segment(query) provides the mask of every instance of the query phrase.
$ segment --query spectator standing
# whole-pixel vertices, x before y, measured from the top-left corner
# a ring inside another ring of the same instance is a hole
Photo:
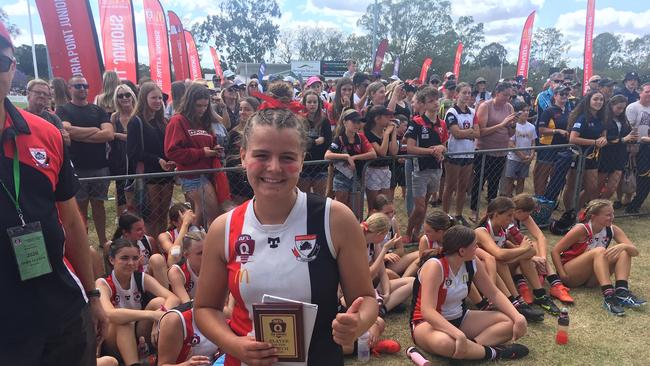
[[[648,137],[648,131],[650,124],[650,83],[646,83],[641,86],[640,100],[627,106],[626,111],[626,116],[633,130],[637,131],[641,144],[636,158],[637,164],[637,191],[635,196],[626,209],[626,213],[638,213],[642,205],[650,192],[650,137]]]
[[[120,85],[120,79],[115,71],[107,71],[103,73],[102,93],[96,96],[94,103],[97,105],[110,115],[115,112],[114,97],[115,91],[118,85]]]
[[[51,84],[50,86],[52,93],[53,110],[70,102],[71,97],[66,81],[62,78],[56,77],[51,80]]]
[[[496,86],[493,98],[489,101],[481,104],[477,109],[477,119],[479,124],[480,134],[476,146],[478,150],[493,149],[504,149],[508,147],[510,137],[515,133],[515,123],[516,116],[512,106],[509,102],[512,94],[512,86],[508,83],[500,83]],[[474,178],[472,186],[470,206],[474,220],[478,218],[478,202],[481,190],[481,183],[488,182],[488,191],[487,198],[488,202],[492,200],[497,196],[499,183],[506,161],[506,152],[487,153],[484,159],[482,155],[475,155],[474,164]],[[482,171],[485,178],[483,182],[478,181]],[[485,163],[483,166],[483,158]]]
[[[553,97],[555,88],[562,85],[564,81],[562,74],[558,72],[552,73],[549,78],[549,83],[548,87],[538,94],[536,99],[534,105],[536,109],[538,118],[542,115],[541,114],[553,104]]]
[[[520,150],[508,152],[505,173],[505,181],[504,196],[511,197],[514,190],[518,194],[523,192],[525,180],[529,174],[529,168],[535,154],[535,150]],[[515,133],[510,140],[509,146],[515,148],[534,147],[537,137],[536,130],[534,125],[527,121],[529,109],[528,103],[516,99],[513,103],[513,107],[516,114],[516,122]]]
[[[62,122],[58,116],[48,111],[51,99],[51,90],[49,84],[45,81],[41,79],[32,79],[27,85],[28,97],[28,105],[26,109],[27,111],[40,117],[49,122],[57,128],[61,132],[65,145],[70,146],[70,137],[68,132],[63,127]]]
[[[366,89],[370,83],[370,78],[368,74],[362,73],[355,73],[352,80],[354,87],[354,93],[353,102],[355,107],[358,104],[366,93]],[[366,106],[365,100],[362,106],[362,108]]]
[[[429,80],[429,84],[430,86],[435,88],[438,89],[440,85],[440,77],[436,74],[435,74],[431,76]]]
[[[248,120],[258,109],[260,104],[257,98],[249,97],[240,102],[240,124],[231,130],[228,136],[226,160],[226,167],[241,167],[240,151],[241,149],[241,136]],[[241,171],[229,171],[227,174],[233,200],[236,204],[240,204],[253,197],[253,192],[251,187],[247,180],[246,173]]]
[[[111,123],[115,132],[114,136],[114,140],[110,142],[110,150],[108,155],[110,175],[124,175],[129,173],[127,154],[127,127],[135,108],[136,98],[132,90],[126,85],[123,84],[118,86],[114,94],[114,103],[116,110],[111,116]],[[129,204],[133,208],[132,194],[129,194],[130,198],[128,201],[125,190],[126,180],[116,180],[115,184],[116,188],[116,195],[117,213],[118,217],[127,210]]]
[[[175,113],[179,107],[186,90],[186,86],[184,81],[176,81],[172,83],[171,88],[172,103],[169,103],[165,109],[164,116],[168,121]]]
[[[397,125],[392,121],[395,113],[383,106],[373,106],[366,115],[366,123],[364,127],[364,134],[374,149],[378,158],[383,158],[397,155],[399,148],[399,143],[397,139]],[[389,160],[380,160],[368,163],[365,174],[366,192],[368,203],[368,207],[374,207],[375,201],[378,194],[383,194],[387,196],[392,200],[390,187],[391,181],[391,172],[390,167],[393,163]]]
[[[225,105],[225,112],[227,112],[229,118],[230,124],[229,128],[231,129],[235,127],[239,122],[239,99],[238,86],[228,79],[222,82],[222,87],[221,98]]]
[[[342,78],[337,81],[334,101],[327,110],[327,114],[332,132],[335,130],[338,122],[342,113],[345,109],[354,107],[353,102],[357,98],[356,94],[353,95],[355,88],[352,80],[348,78]],[[364,74],[356,74],[355,77],[356,77]],[[364,94],[365,92],[365,86],[364,88]]]
[[[487,83],[486,79],[482,77],[478,77],[475,82],[476,89],[476,93],[477,92],[475,105],[479,105],[481,101],[489,101],[491,98],[491,94],[487,89]]]
[[[148,82],[141,85],[135,110],[127,127],[127,153],[136,173],[159,173],[173,171],[175,167],[175,163],[166,157],[164,150],[164,141],[167,122],[164,115],[162,92],[154,82]],[[167,214],[173,193],[173,177],[169,177],[146,178],[146,197],[147,211],[142,213],[146,226],[147,233],[154,236],[166,230]]]
[[[610,199],[613,194],[617,191],[622,175],[624,169],[629,160],[627,148],[627,144],[636,142],[638,135],[636,130],[633,134],[629,123],[625,115],[625,111],[628,101],[626,97],[622,95],[615,95],[610,99],[605,108],[605,115],[604,126],[606,130],[607,144],[601,150],[601,155],[599,160],[598,175],[599,182],[598,186],[599,198]]]
[[[609,100],[614,94],[614,86],[617,84],[616,81],[612,80],[608,78],[604,78],[599,81],[599,91],[603,96],[606,104]]]
[[[601,80],[601,77],[598,75],[594,75],[589,79],[588,84],[589,82],[589,88],[588,92],[594,92],[599,90],[599,84]]]
[[[444,119],[446,113],[453,105],[456,98],[456,85],[457,87],[456,80],[452,79],[445,82],[444,87],[442,91],[443,96],[439,103],[440,105],[439,115],[440,119]]]
[[[78,178],[106,177],[110,174],[107,156],[107,143],[113,140],[114,132],[109,115],[97,105],[87,102],[89,84],[83,76],[75,76],[68,81],[68,88],[72,97],[69,103],[57,108],[56,113],[63,122],[64,128],[69,132],[71,140],[70,153]],[[77,194],[77,199],[83,217],[87,219],[89,202],[92,208],[93,222],[101,245],[107,242],[106,231],[106,216],[104,201],[108,200],[108,188],[110,184],[109,179],[100,181],[82,182],[81,187]]]
[[[346,62],[347,70],[343,75],[343,77],[352,78],[353,78],[357,71],[357,61],[352,59],[351,59]]]
[[[632,71],[625,74],[623,82],[623,86],[615,90],[614,94],[621,94],[628,98],[628,104],[634,103],[639,100],[640,96],[637,90],[640,82],[637,72]]]
[[[1,161],[0,170],[0,213],[0,287],[16,300],[1,302],[0,310],[4,315],[2,329],[5,336],[0,346],[0,360],[6,365],[42,365],[61,364],[79,366],[94,364],[96,347],[95,339],[105,336],[107,321],[94,285],[87,235],[74,198],[79,185],[59,131],[49,123],[34,115],[17,109],[7,98],[16,68],[13,45],[4,24],[0,23],[0,98],[3,102],[0,106]],[[36,237],[40,248],[32,256],[45,266],[31,266],[25,260],[16,260],[14,243],[25,235]],[[12,170],[12,160],[17,168],[17,172]]]
[[[307,112],[306,119],[307,135],[310,140],[310,144],[305,157],[305,161],[315,161],[324,160],[324,155],[332,141],[332,131],[329,123],[323,112],[323,101],[315,90],[308,90],[303,95],[302,102],[305,107]],[[297,186],[304,192],[312,192],[324,196],[326,191],[328,165],[319,164],[321,165],[304,166]]]

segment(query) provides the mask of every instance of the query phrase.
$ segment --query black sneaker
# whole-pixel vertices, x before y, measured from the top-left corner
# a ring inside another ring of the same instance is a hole
[[[606,296],[604,299],[603,307],[611,314],[615,315],[616,316],[624,316],[625,312],[623,307],[621,306],[619,301],[615,295],[609,295],[611,296]]]
[[[559,308],[548,295],[545,295],[541,297],[536,297],[533,302],[533,303],[538,305],[544,310],[552,315],[557,316],[561,313]]]
[[[529,349],[525,346],[521,344],[513,343],[512,344],[502,345],[498,345],[493,347],[497,352],[497,359],[513,360],[523,358],[529,354]]]
[[[544,319],[544,312],[541,310],[532,308],[529,305],[522,301],[519,301],[515,306],[518,312],[524,316],[528,322],[542,322]]]
[[[471,227],[468,221],[461,215],[459,216],[455,216],[454,218],[457,224],[459,224],[467,227]]]

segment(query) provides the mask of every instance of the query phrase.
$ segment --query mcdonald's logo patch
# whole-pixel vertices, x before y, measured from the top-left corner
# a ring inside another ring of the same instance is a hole
[[[250,277],[249,273],[247,269],[239,269],[236,273],[235,277],[236,281],[236,282],[241,283],[245,282],[247,284],[251,283],[250,282]]]

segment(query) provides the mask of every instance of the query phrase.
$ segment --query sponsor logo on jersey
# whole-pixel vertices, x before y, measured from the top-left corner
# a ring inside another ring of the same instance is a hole
[[[268,243],[270,246],[270,248],[278,248],[280,242],[280,238],[278,237],[270,237],[268,238],[267,239]]]
[[[255,248],[255,240],[252,239],[250,235],[246,234],[241,234],[235,243],[236,262],[243,263],[252,262],[252,259]]]
[[[310,235],[301,235],[295,236],[295,243],[294,248],[291,250],[298,261],[307,262],[313,261],[316,258],[320,248],[319,244],[317,244],[317,235],[314,234]]]
[[[29,148],[30,153],[32,156],[37,166],[43,168],[47,168],[49,165],[49,159],[48,159],[46,150],[43,148]]]
[[[235,278],[236,282],[240,283],[240,284],[244,282],[249,285],[250,280],[250,276],[248,270],[246,269],[240,269],[242,268],[238,269],[235,275]]]

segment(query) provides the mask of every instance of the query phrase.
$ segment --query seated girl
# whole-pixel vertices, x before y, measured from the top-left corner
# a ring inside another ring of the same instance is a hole
[[[161,285],[152,277],[145,273],[138,271],[141,256],[139,246],[133,241],[123,238],[117,238],[110,244],[108,256],[113,269],[108,277],[96,280],[96,285],[100,292],[100,302],[109,321],[108,329],[103,345],[104,354],[121,357],[125,365],[138,364],[138,355],[137,342],[140,337],[145,337],[148,343],[153,343],[150,337],[153,326],[165,312],[161,309],[171,308],[179,304],[179,299],[171,292]]]
[[[133,241],[139,247],[141,256],[137,270],[151,274],[163,287],[168,288],[167,270],[168,268],[165,259],[160,253],[157,245],[153,238],[145,234],[145,225],[143,219],[132,213],[127,213],[120,215],[118,222],[118,226],[113,236],[112,240],[114,241],[119,238],[122,238]]]
[[[369,216],[367,220],[361,223],[368,249],[368,259],[370,266],[370,274],[376,286],[378,282],[378,300],[380,304],[380,314],[390,311],[407,299],[411,292],[413,281],[413,277],[400,278],[389,280],[384,262],[385,256],[392,247],[402,240],[398,234],[382,245],[374,243],[382,243],[390,228],[390,220],[384,213],[376,213]]]
[[[183,256],[185,259],[184,263],[172,265],[169,270],[168,275],[171,288],[174,294],[179,297],[181,303],[186,303],[193,299],[195,294],[201,267],[201,261],[203,250],[203,244],[206,234],[201,231],[196,231],[185,234],[182,240],[183,247],[182,248]]]
[[[531,241],[526,238],[517,246],[507,239],[506,230],[514,219],[514,204],[511,199],[504,197],[497,197],[488,204],[486,216],[479,222],[475,230],[479,247],[483,249],[496,259],[498,273],[505,287],[499,287],[519,311],[530,321],[543,321],[543,313],[536,309],[531,309],[521,296],[513,296],[518,293],[511,274],[518,266],[531,284],[535,298],[533,302],[551,314],[559,315],[560,310],[546,294],[545,290],[541,285],[535,266],[531,259],[536,253]]]
[[[528,355],[528,349],[524,346],[516,343],[506,344],[523,336],[527,329],[526,320],[497,288],[489,278],[482,263],[474,258],[477,247],[476,234],[469,228],[458,225],[446,230],[442,242],[442,256],[427,258],[418,273],[413,288],[413,309],[410,319],[412,337],[417,346],[428,352],[445,357],[456,359],[477,360],[517,359]],[[482,293],[497,307],[499,311],[468,310],[462,301],[467,297],[471,283],[475,284]]]
[[[182,249],[181,251],[183,237],[193,228],[192,223],[195,217],[193,212],[189,203],[178,203],[171,206],[168,213],[169,219],[169,225],[168,230],[158,235],[158,241],[161,252],[165,258],[168,268],[177,263],[182,259]]]
[[[569,290],[562,282],[548,258],[547,253],[547,241],[543,233],[530,215],[535,208],[536,204],[534,198],[529,194],[519,194],[512,199],[515,205],[514,218],[514,222],[508,229],[508,239],[516,245],[524,238],[520,231],[523,227],[531,237],[533,245],[536,251],[536,255],[531,258],[540,277],[540,284],[544,276],[550,285],[549,294],[564,303],[572,304],[574,301],[570,295]],[[519,292],[524,298],[531,295],[525,280],[522,275],[516,275]],[[532,298],[531,300],[526,302],[532,302]]]
[[[636,308],[646,304],[645,300],[634,295],[628,288],[628,281],[631,268],[631,258],[639,254],[638,250],[620,227],[613,225],[614,211],[611,201],[602,199],[597,199],[589,202],[579,223],[572,228],[556,245],[552,251],[553,262],[562,281],[571,287],[600,285],[604,300],[604,308],[613,315],[624,316],[624,307]],[[611,277],[613,273],[615,277],[615,286],[612,285]],[[612,240],[616,241],[616,245],[609,246]]]
[[[388,275],[390,279],[395,279],[401,277],[413,277],[417,268],[418,252],[414,251],[409,253],[405,253],[403,240],[395,244],[394,250],[390,251],[386,254],[384,259]],[[387,216],[390,220],[390,229],[383,241],[388,241],[396,235],[400,236],[399,223],[395,215],[395,210],[393,202],[384,194],[378,194],[374,201],[371,213],[381,212]]]

